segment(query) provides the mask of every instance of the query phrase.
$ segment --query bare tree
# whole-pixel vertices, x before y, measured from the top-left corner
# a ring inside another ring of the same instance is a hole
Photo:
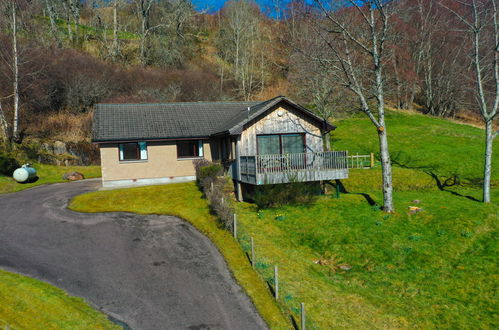
[[[53,0],[45,0],[45,3],[50,22],[52,35],[57,45],[57,47],[61,47],[61,42],[59,37],[59,33],[56,22],[57,17],[55,9],[54,10]]]
[[[244,99],[250,99],[255,91],[259,89],[261,92],[266,80],[265,70],[267,63],[267,59],[264,51],[266,44],[266,36],[262,24],[259,10],[255,3],[245,0],[229,1],[223,11],[223,17],[217,42],[219,50],[219,55],[222,59],[230,64],[232,75],[238,86],[239,92]]]
[[[12,52],[12,63],[11,67],[13,76],[13,107],[14,111],[13,120],[13,126],[12,137],[14,141],[19,141],[19,60],[18,55],[17,32],[17,24],[16,1],[12,0],[10,5],[11,15]]]
[[[454,9],[441,2],[439,4],[454,14],[465,25],[467,33],[471,35],[472,46],[473,52],[471,61],[475,72],[475,92],[477,104],[482,118],[485,124],[485,141],[484,164],[483,195],[483,202],[490,203],[490,190],[492,163],[493,142],[499,131],[494,129],[494,123],[497,118],[499,103],[499,30],[498,13],[496,0],[472,0],[467,2],[455,0],[454,1],[459,7],[459,9]]]
[[[151,9],[155,1],[153,0],[134,0],[136,5],[137,14],[139,18],[140,22],[140,32],[141,36],[140,45],[140,60],[143,66],[147,64],[146,53],[146,43],[147,37],[151,30],[150,21]]]
[[[326,2],[319,0],[315,0],[320,16],[314,15],[314,10],[307,14],[312,16],[311,23],[315,33],[314,38],[322,41],[323,49],[321,54],[310,54],[305,50],[301,50],[312,59],[334,74],[334,78],[338,80],[345,87],[355,94],[360,104],[360,110],[367,115],[377,130],[382,171],[383,210],[387,212],[394,212],[391,159],[389,153],[385,115],[385,90],[384,63],[386,56],[386,43],[388,39],[389,20],[391,13],[390,3],[379,0],[351,0]]]

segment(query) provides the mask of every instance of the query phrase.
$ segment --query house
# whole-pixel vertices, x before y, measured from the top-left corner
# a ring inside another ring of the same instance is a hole
[[[245,190],[256,185],[297,181],[306,182],[348,178],[346,151],[324,151],[322,135],[336,127],[286,97],[280,96],[263,102],[198,102],[151,104],[99,104],[95,105],[93,128],[93,142],[100,146],[103,187],[116,187],[134,184],[160,184],[195,180],[194,160],[200,158],[223,163],[228,173],[233,178],[239,200]]]

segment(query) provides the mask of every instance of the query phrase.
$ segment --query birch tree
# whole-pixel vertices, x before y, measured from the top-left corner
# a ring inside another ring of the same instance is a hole
[[[323,52],[317,55],[307,53],[307,50],[302,50],[311,60],[315,61],[334,74],[336,79],[346,88],[355,94],[360,104],[360,109],[371,121],[377,132],[379,144],[379,155],[381,160],[382,174],[383,210],[387,212],[394,212],[393,196],[392,171],[385,118],[385,89],[384,62],[386,58],[386,44],[388,40],[389,26],[391,12],[390,3],[380,0],[350,0],[325,2],[320,0],[315,0],[316,7],[320,13],[319,17],[312,12],[308,14],[311,18],[312,28],[315,32],[314,38],[322,42]]]
[[[135,0],[136,10],[137,14],[140,21],[140,61],[142,65],[147,65],[147,57],[146,44],[147,38],[151,30],[150,19],[151,13],[151,9],[156,0]]]
[[[52,0],[45,0],[45,4],[47,11],[47,13],[49,17],[52,35],[56,43],[57,47],[61,47],[61,42],[59,37],[59,33],[56,22],[57,19],[57,15],[55,10],[54,5]]]
[[[493,142],[495,138],[499,134],[499,130],[494,128],[494,124],[498,116],[499,98],[499,31],[498,12],[496,0],[473,0],[466,2],[455,0],[453,1],[460,6],[459,11],[449,7],[442,2],[438,3],[454,14],[466,26],[466,31],[470,36],[473,51],[471,57],[471,61],[475,75],[475,88],[476,102],[485,126],[485,141],[483,187],[483,202],[490,203],[490,190],[492,166],[492,162]]]
[[[243,0],[228,2],[223,11],[223,18],[221,25],[217,42],[221,59],[229,63],[231,68],[233,78],[237,84],[239,93],[244,99],[249,100],[257,89],[262,90],[266,80],[266,76],[265,72],[267,65],[267,58],[264,50],[268,48],[265,32],[261,25],[260,13],[258,8],[255,3]]]

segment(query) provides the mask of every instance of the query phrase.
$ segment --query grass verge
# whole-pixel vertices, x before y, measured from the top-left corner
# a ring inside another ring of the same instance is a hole
[[[194,183],[182,183],[159,186],[152,186],[106,191],[92,192],[75,197],[70,203],[69,208],[79,212],[132,212],[140,214],[166,214],[179,217],[189,222],[212,241],[222,254],[236,280],[245,290],[260,314],[270,327],[274,329],[289,329],[290,325],[277,306],[265,285],[251,267],[246,257],[238,244],[233,238],[230,233],[219,226],[216,218],[210,212],[206,200],[202,198],[202,194]]]
[[[122,329],[109,321],[105,315],[91,308],[81,298],[70,296],[62,290],[40,281],[20,275],[0,270],[0,328],[8,326],[12,329]]]
[[[101,176],[101,171],[100,166],[60,166],[41,164],[33,164],[33,165],[37,171],[37,175],[39,178],[36,182],[28,183],[17,183],[12,177],[0,176],[0,194],[5,193],[9,193],[19,191],[39,185],[51,183],[66,182],[66,181],[62,179],[63,174],[72,171],[77,171],[84,174],[85,178],[96,178]]]
[[[253,237],[255,244],[256,263],[267,280],[272,281],[273,265],[279,265],[281,301],[288,309],[298,311],[299,303],[304,301],[307,311],[309,328],[318,329],[345,328],[473,328],[478,325],[484,328],[494,328],[498,325],[495,291],[497,284],[497,225],[499,207],[493,204],[485,205],[462,196],[480,197],[480,190],[461,190],[462,197],[445,191],[402,191],[395,194],[395,205],[398,212],[390,215],[380,212],[378,207],[370,205],[368,199],[381,204],[381,195],[377,192],[353,191],[349,194],[343,194],[339,200],[325,195],[312,205],[302,206],[298,205],[258,211],[254,205],[246,203],[238,204],[239,229],[243,245],[248,245],[249,237]],[[419,200],[422,211],[414,214],[409,213],[408,206],[414,205],[413,200]],[[499,198],[499,191],[495,188],[492,198]],[[372,175],[379,175],[379,171],[372,170]],[[349,180],[356,180],[354,171]]]

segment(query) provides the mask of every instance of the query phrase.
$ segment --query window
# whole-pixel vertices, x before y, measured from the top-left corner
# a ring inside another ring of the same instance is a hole
[[[131,142],[129,143],[125,143],[119,144],[119,157],[120,161],[129,161],[146,160],[148,159],[147,152],[147,142]]]
[[[274,154],[280,154],[301,153],[305,152],[305,143],[304,134],[296,133],[298,134],[284,134],[262,135],[257,135],[257,146],[259,155]]]
[[[201,140],[191,140],[187,141],[177,141],[177,157],[180,158],[188,158],[203,157],[203,144]]]

